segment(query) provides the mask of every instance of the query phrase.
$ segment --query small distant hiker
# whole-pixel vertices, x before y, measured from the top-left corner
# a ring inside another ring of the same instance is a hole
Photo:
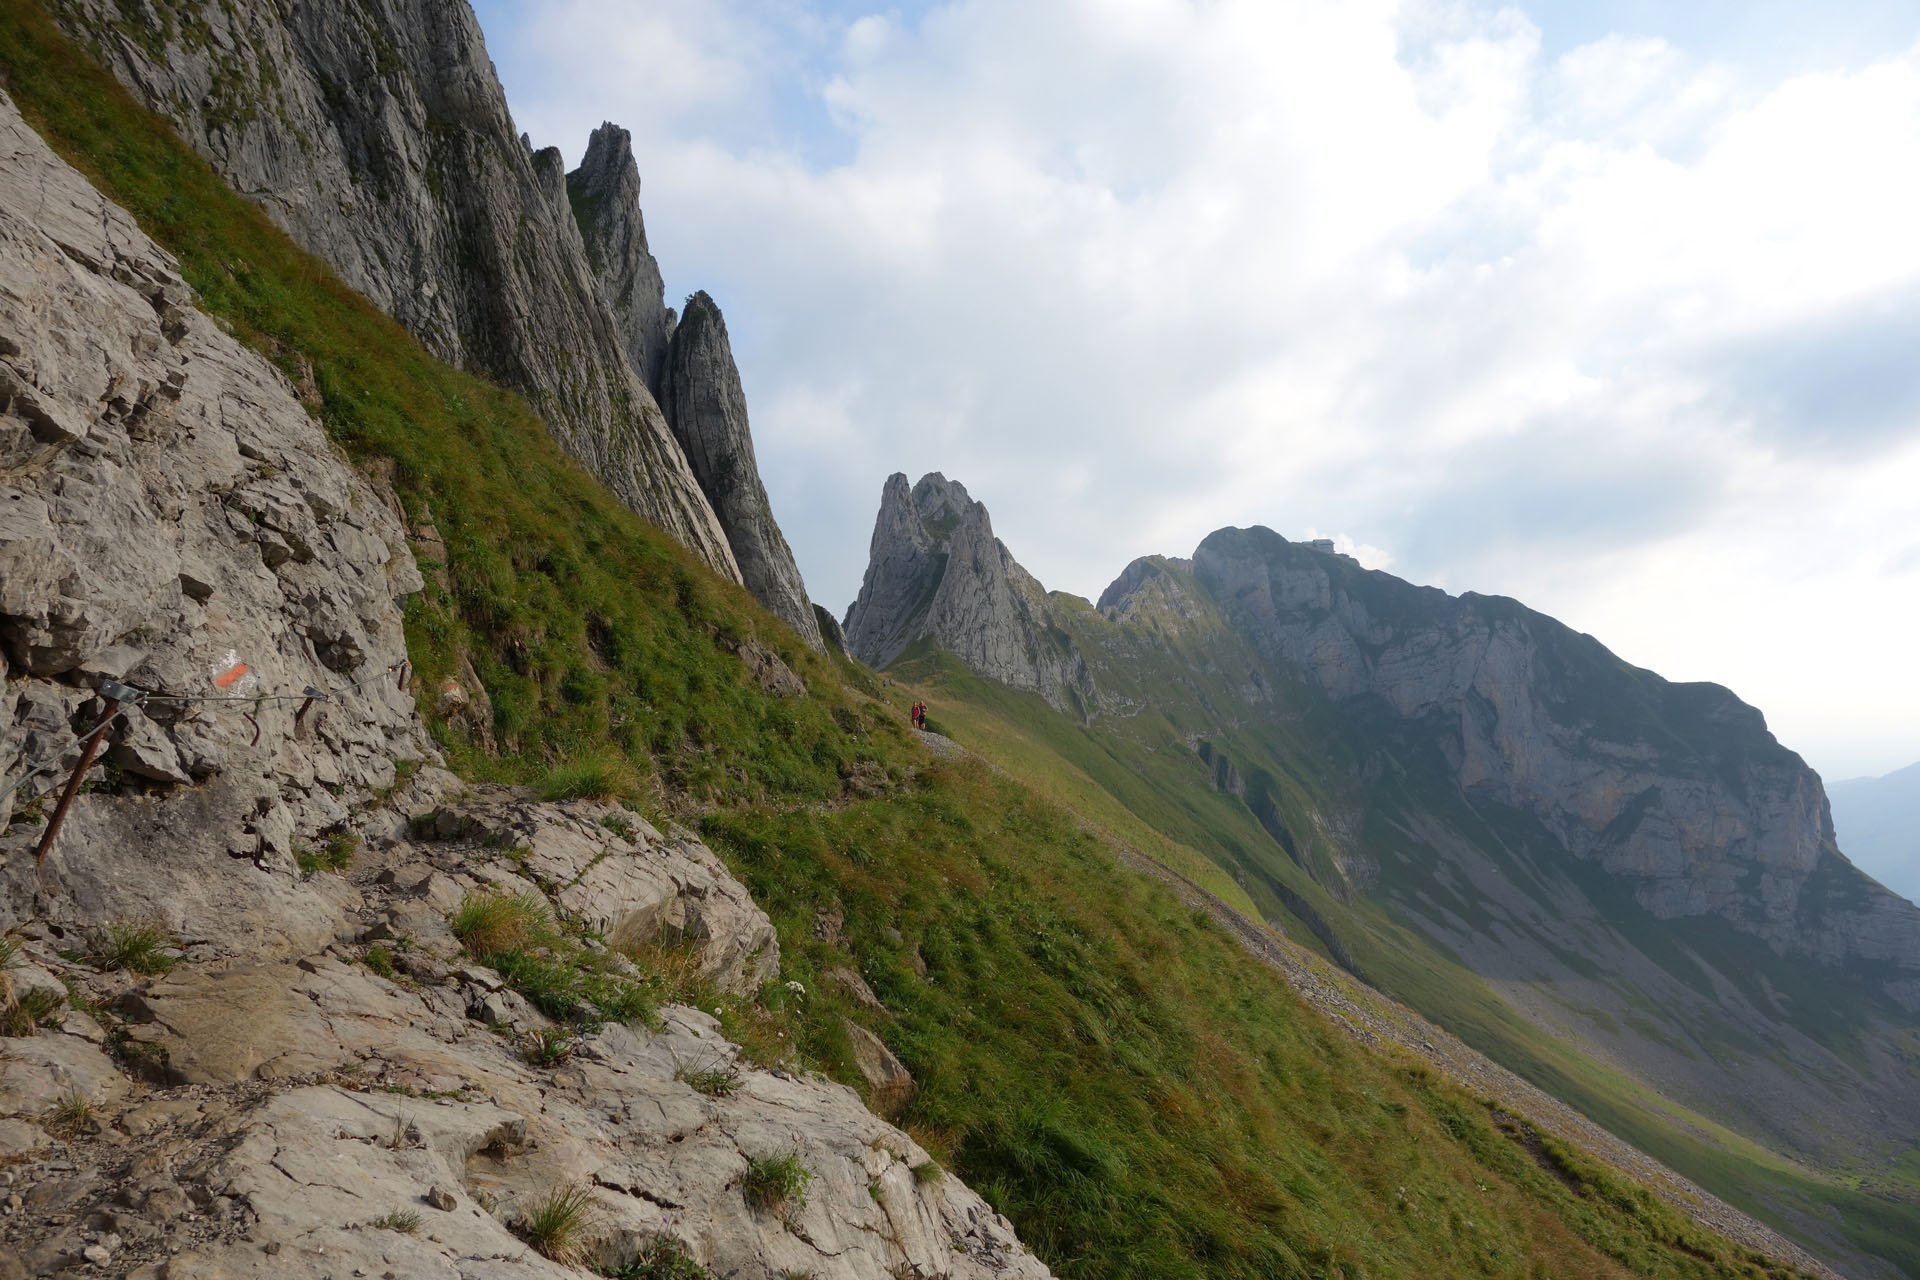
[[[916,701],[911,708],[911,720],[914,727],[921,730],[925,730],[925,703],[921,701]]]

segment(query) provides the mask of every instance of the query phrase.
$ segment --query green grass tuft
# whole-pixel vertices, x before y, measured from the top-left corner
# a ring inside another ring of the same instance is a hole
[[[634,1256],[623,1264],[601,1270],[600,1274],[610,1280],[709,1280],[710,1273],[697,1262],[681,1241],[666,1233],[657,1233],[643,1240]]]
[[[390,980],[394,978],[396,971],[391,951],[383,944],[375,944],[369,948],[363,957],[363,962],[373,973]]]
[[[492,957],[555,945],[561,938],[544,897],[529,892],[506,894],[494,891],[468,893],[449,920],[450,928],[470,953],[485,962]]]
[[[741,1073],[735,1065],[723,1059],[711,1059],[693,1063],[676,1063],[675,1078],[687,1084],[697,1092],[710,1097],[728,1097],[738,1091],[742,1081]]]
[[[597,751],[582,754],[548,768],[535,785],[542,799],[550,801],[581,799],[611,802],[637,798],[641,790],[641,783],[628,761],[608,752]]]
[[[65,1001],[61,993],[45,987],[35,987],[11,997],[0,1004],[0,1037],[24,1037],[34,1035],[41,1028],[57,1029],[61,1024],[59,1013]]]
[[[176,965],[177,959],[164,953],[174,944],[165,930],[157,926],[124,921],[109,924],[95,936],[92,949],[86,958],[101,969],[109,972],[123,970],[147,976],[164,975]]]
[[[591,1191],[586,1187],[568,1186],[555,1189],[534,1203],[516,1228],[529,1245],[544,1256],[563,1265],[576,1265],[584,1255],[587,1234],[597,1222],[597,1212]]]
[[[750,1160],[742,1185],[747,1202],[757,1208],[776,1213],[802,1208],[806,1205],[805,1192],[815,1175],[802,1165],[796,1152],[784,1155]]]

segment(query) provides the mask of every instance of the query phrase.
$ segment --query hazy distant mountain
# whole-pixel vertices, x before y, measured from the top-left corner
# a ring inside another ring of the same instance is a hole
[[[1827,788],[1838,844],[1850,859],[1889,888],[1911,900],[1920,901],[1920,762],[1880,777],[1848,779],[1830,784]]]

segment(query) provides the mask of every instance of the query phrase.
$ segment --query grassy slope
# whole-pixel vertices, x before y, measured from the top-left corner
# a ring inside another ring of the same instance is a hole
[[[1673,1168],[1831,1257],[1866,1254],[1920,1277],[1920,1210],[1903,1163],[1863,1179],[1857,1172],[1816,1175],[1723,1125],[1673,1103],[1529,1022],[1477,975],[1394,914],[1390,897],[1334,897],[1283,854],[1241,803],[1210,790],[1204,767],[1189,749],[1169,749],[1166,729],[1149,714],[1084,726],[1056,713],[1038,698],[983,681],[946,654],[912,649],[890,673],[909,683],[901,698],[923,697],[975,747],[1037,787],[1084,812],[1105,816],[1117,806],[1126,818],[1221,864],[1297,942],[1316,943],[1294,913],[1277,904],[1262,884],[1284,884],[1331,924],[1358,970],[1371,981]],[[1766,980],[1798,997],[1788,1004],[1809,1036],[1842,1049],[1868,1011],[1848,990],[1786,965],[1754,941],[1709,923],[1690,930],[1687,944],[1743,984]],[[1440,796],[1417,768],[1384,787],[1380,794],[1445,818],[1457,829],[1486,832],[1485,849],[1498,852],[1503,833],[1486,825],[1513,818],[1506,811],[1478,812],[1452,790]],[[1678,974],[1692,967],[1666,932],[1623,899],[1607,915],[1631,931],[1633,943]],[[1300,794],[1281,797],[1289,824],[1302,831],[1312,824],[1304,809],[1341,807],[1339,770],[1298,772]],[[1212,737],[1245,767],[1264,761],[1276,772],[1298,745],[1243,725]],[[1173,663],[1191,661],[1192,653],[1140,658],[1134,681],[1168,687]],[[1452,892],[1433,878],[1425,874],[1387,887],[1434,896]],[[1283,719],[1315,720],[1310,693],[1294,708],[1280,689]],[[1596,873],[1582,891],[1620,896],[1619,885]],[[1389,843],[1370,830],[1358,841],[1380,853]],[[1470,918],[1475,905],[1458,899],[1451,904]],[[1227,666],[1225,654],[1215,651],[1211,667]],[[1097,644],[1107,638],[1093,629],[1082,634]]]
[[[416,519],[428,512],[448,542],[448,590],[428,593],[410,614],[410,642],[425,681],[470,655],[497,700],[496,755],[436,726],[466,772],[522,779],[565,759],[621,760],[684,805],[704,807],[703,827],[778,922],[790,969],[813,993],[795,1009],[727,1011],[733,1031],[762,1045],[775,1023],[808,1060],[852,1080],[841,1016],[865,1019],[900,1050],[923,1086],[903,1120],[1005,1211],[1063,1276],[1760,1275],[1769,1270],[1577,1155],[1548,1144],[1538,1158],[1490,1124],[1483,1106],[1422,1071],[1365,1056],[1229,941],[1153,883],[1122,872],[1076,816],[985,767],[927,762],[851,670],[810,656],[740,593],[716,580],[557,453],[522,401],[434,361],[281,235],[23,0],[0,2],[0,75],[30,121],[179,257],[205,308],[293,372],[310,363],[332,436],[362,464],[395,463],[395,487]],[[726,644],[749,629],[771,640],[808,679],[807,699],[773,700],[744,679]],[[852,961],[867,973],[895,1015],[857,1014],[815,979],[829,965]],[[842,775],[863,759],[892,781],[878,798],[847,799]],[[814,937],[815,914],[830,906],[845,915],[845,941],[833,946]]]

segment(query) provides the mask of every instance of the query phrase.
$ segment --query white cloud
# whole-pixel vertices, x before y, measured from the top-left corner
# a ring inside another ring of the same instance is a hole
[[[1673,677],[1721,679],[1768,712],[1786,740],[1834,774],[1881,772],[1920,756],[1920,684],[1893,655],[1920,627],[1911,563],[1919,427],[1895,358],[1834,359],[1920,307],[1920,49],[1770,83],[1649,38],[1611,35],[1550,59],[1525,15],[1433,1],[958,0],[920,12],[832,16],[801,3],[533,0],[488,27],[522,126],[575,154],[603,117],[635,130],[652,239],[674,294],[705,286],[728,311],[770,491],[816,597],[836,609],[856,591],[882,477],[942,469],[989,503],[1001,536],[1047,585],[1092,595],[1135,554],[1184,554],[1216,526],[1265,522],[1292,536],[1336,528],[1361,557],[1421,580],[1520,596]]]

